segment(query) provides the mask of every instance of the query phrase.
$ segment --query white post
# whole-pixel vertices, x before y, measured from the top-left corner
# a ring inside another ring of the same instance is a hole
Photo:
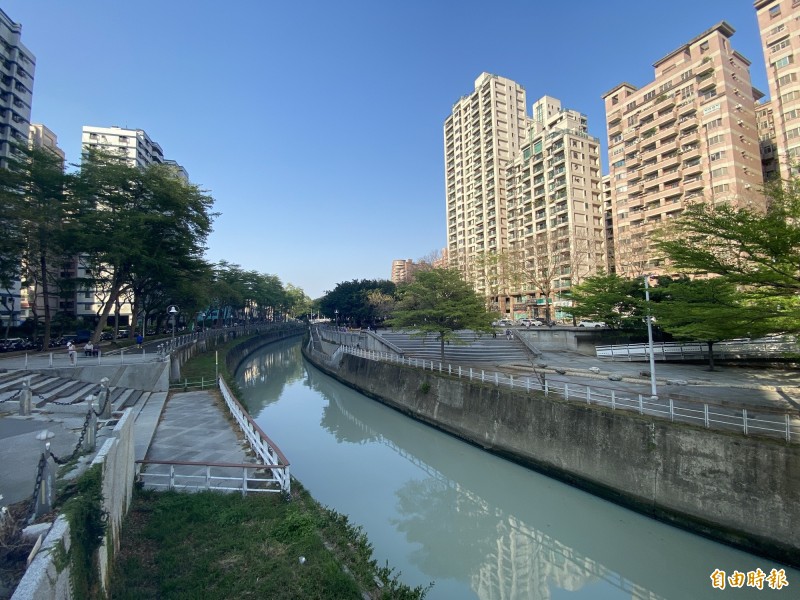
[[[586,398],[587,404],[591,404],[591,389],[588,385],[586,389]]]
[[[669,404],[670,420],[674,422],[674,407],[672,398],[669,399]]]
[[[790,424],[790,418],[789,413],[785,414],[786,438],[786,442],[790,442],[791,435]]]
[[[469,379],[472,380],[473,378],[473,370],[471,366],[469,369]]]
[[[639,413],[642,414],[643,414],[643,401],[642,396],[640,393],[638,397],[639,399]]]
[[[485,373],[483,369],[481,371],[481,382],[485,382]]]
[[[611,392],[611,404],[612,410],[615,410],[615,392],[613,389]]]
[[[709,414],[708,405],[704,403],[704,423],[706,428],[710,427],[709,426]]]
[[[495,373],[495,384],[498,385],[499,385],[498,373],[496,371]]]
[[[565,400],[568,400],[569,398],[569,394],[568,385],[566,382],[564,385],[564,396]]]
[[[657,396],[653,346],[652,323],[650,308],[649,287],[649,274],[643,276],[644,280],[645,294],[646,298],[647,314],[648,345],[649,351],[650,373],[651,385],[651,395],[655,397]]]
[[[742,409],[743,427],[743,431],[745,435],[748,435],[747,411],[746,409]]]

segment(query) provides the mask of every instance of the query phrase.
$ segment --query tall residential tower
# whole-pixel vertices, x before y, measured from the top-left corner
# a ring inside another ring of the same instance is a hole
[[[12,21],[0,8],[0,167],[7,166],[7,158],[13,153],[13,143],[26,144],[28,140],[35,67],[35,57],[20,41],[22,26]]]
[[[752,87],[749,71],[750,62],[731,47],[730,38],[735,31],[727,23],[721,22],[654,63],[655,80],[640,88],[624,82],[604,95],[608,131],[615,269],[622,276],[638,276],[646,273],[659,274],[668,270],[663,258],[653,245],[653,235],[692,202],[729,203],[735,206],[764,207],[764,200],[760,190],[763,180],[754,102],[764,95]]]
[[[506,168],[518,151],[527,131],[526,102],[525,90],[518,84],[508,79],[483,72],[475,82],[474,93],[463,97],[453,106],[451,115],[445,120],[444,131],[447,230],[447,249],[451,265],[459,268],[478,293],[497,304],[502,293],[496,257],[507,249],[506,194],[505,178]]]

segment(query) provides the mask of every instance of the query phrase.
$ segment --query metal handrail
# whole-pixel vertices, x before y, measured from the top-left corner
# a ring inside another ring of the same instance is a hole
[[[527,392],[537,391],[546,394],[555,393],[567,400],[636,412],[640,414],[677,421],[698,424],[707,428],[740,432],[746,435],[759,434],[771,437],[783,437],[787,442],[800,443],[800,424],[793,423],[793,415],[767,408],[759,408],[758,412],[763,415],[772,415],[772,419],[748,416],[748,408],[727,408],[723,406],[680,399],[676,402],[685,402],[691,406],[678,406],[673,398],[661,399],[653,397],[646,397],[641,394],[556,380],[548,376],[541,378],[528,376],[515,379],[513,375],[499,372],[488,373],[484,370],[472,367],[456,366],[422,358],[409,358],[389,353],[342,346],[343,352],[367,359],[404,365],[476,381],[501,385]]]
[[[218,380],[219,387],[227,406],[246,438],[250,446],[259,458],[263,461],[263,466],[271,467],[280,484],[282,492],[289,493],[291,488],[291,480],[289,470],[290,463],[275,443],[264,433],[238,401],[221,376]]]
[[[141,470],[138,475],[140,482],[149,483],[150,488],[156,488],[195,490],[200,489],[220,491],[241,491],[243,496],[250,492],[274,493],[283,491],[280,478],[276,476],[277,469],[268,465],[253,463],[248,464],[240,463],[150,460],[136,460],[138,465],[162,465],[169,466],[169,471],[165,473]],[[212,470],[229,470],[232,469],[241,470],[241,475],[233,476],[214,474]],[[251,471],[265,471],[269,470],[272,476],[267,478],[248,476]],[[191,470],[203,469],[203,474],[184,473],[176,472],[181,467],[187,467]],[[164,478],[167,482],[160,482]]]

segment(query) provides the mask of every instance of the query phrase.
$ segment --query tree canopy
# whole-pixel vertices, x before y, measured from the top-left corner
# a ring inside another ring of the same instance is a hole
[[[412,282],[399,286],[398,291],[399,301],[388,322],[391,326],[400,329],[412,330],[415,335],[426,336],[432,334],[437,335],[440,343],[441,360],[444,361],[446,341],[459,341],[454,332],[465,329],[487,333],[493,331],[492,323],[493,315],[486,310],[483,299],[478,296],[470,285],[462,279],[460,273],[456,269],[432,268],[418,272]]]
[[[394,283],[388,280],[371,280],[363,279],[340,283],[331,291],[327,291],[325,295],[317,301],[321,313],[332,319],[336,314],[340,322],[347,321],[355,326],[374,325],[385,315],[385,306],[380,302],[376,302],[375,291],[379,292],[383,296],[394,297],[396,287]]]

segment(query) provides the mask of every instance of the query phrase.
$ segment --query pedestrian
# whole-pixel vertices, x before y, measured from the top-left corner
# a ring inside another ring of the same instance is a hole
[[[67,345],[67,350],[70,364],[75,365],[77,361],[77,354],[73,342],[69,341]]]
[[[506,329],[505,332],[506,339],[508,340],[512,339],[510,337],[511,334],[510,329]]]
[[[91,341],[92,340],[88,341],[84,347],[84,355],[87,356],[91,357],[93,354],[94,347]]]
[[[137,346],[138,348],[142,348],[143,341],[143,337],[141,333],[137,333],[136,340]]]

